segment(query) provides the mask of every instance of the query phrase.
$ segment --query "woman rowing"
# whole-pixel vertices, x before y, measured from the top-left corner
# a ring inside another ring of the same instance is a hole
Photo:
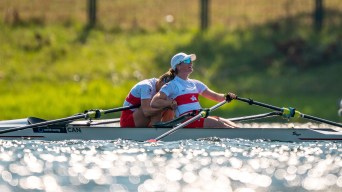
[[[169,72],[175,75],[175,78],[171,81],[163,86],[159,92],[154,96],[151,102],[151,106],[158,109],[171,108],[176,108],[175,112],[177,117],[190,114],[194,111],[200,111],[202,108],[199,102],[198,97],[200,95],[212,100],[220,102],[224,100],[230,101],[236,98],[236,94],[232,93],[223,94],[217,93],[208,88],[205,84],[200,81],[193,79],[188,78],[193,71],[193,61],[196,60],[196,55],[192,54],[188,55],[184,53],[178,53],[172,57],[171,62],[171,67]],[[185,127],[191,128],[194,127],[229,127],[233,128],[237,127],[235,123],[223,118],[211,116],[206,117],[208,118],[201,118]]]
[[[161,121],[167,121],[172,120],[174,116],[174,112],[172,110],[164,109],[156,109],[151,107],[150,104],[152,98],[160,89],[163,85],[173,79],[174,75],[168,72],[160,76],[158,80],[157,78],[146,79],[141,81],[134,86],[129,93],[126,98],[124,102],[123,106],[127,106],[140,105],[140,107],[135,109],[128,110],[122,111],[120,119],[120,127],[151,127],[152,125]]]

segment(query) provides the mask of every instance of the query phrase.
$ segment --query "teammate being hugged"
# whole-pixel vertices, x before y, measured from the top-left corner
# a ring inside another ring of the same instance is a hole
[[[167,109],[160,109],[152,108],[150,104],[152,98],[160,89],[163,85],[173,79],[174,75],[168,72],[160,76],[158,80],[157,78],[146,79],[136,84],[131,90],[127,96],[124,102],[123,106],[127,106],[140,105],[140,107],[135,109],[128,110],[122,111],[120,119],[120,127],[151,127],[152,125],[161,121],[168,121],[174,118],[174,111]]]

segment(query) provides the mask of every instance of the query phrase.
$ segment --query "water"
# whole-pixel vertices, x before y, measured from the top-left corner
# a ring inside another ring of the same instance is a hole
[[[10,141],[0,140],[0,192],[15,191],[102,191],[139,191],[143,192],[162,191],[208,191],[241,192],[264,191],[342,191],[342,143],[324,142],[306,142],[300,143],[270,142],[259,140],[254,141],[237,139],[228,139],[209,138],[198,140],[186,140],[171,142],[146,143],[124,140],[100,141],[88,141],[74,140],[53,142],[49,141],[14,140]]]

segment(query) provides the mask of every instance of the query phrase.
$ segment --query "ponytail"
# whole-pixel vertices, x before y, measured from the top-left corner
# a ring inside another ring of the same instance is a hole
[[[161,82],[166,83],[174,79],[177,73],[175,72],[177,71],[171,68],[168,70],[168,71],[159,77],[159,81],[163,81]]]

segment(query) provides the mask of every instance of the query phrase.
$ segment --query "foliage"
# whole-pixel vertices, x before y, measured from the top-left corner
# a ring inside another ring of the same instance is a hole
[[[192,77],[201,80],[217,92],[233,91],[242,97],[250,97],[256,100],[278,106],[295,107],[301,112],[333,120],[340,120],[337,116],[337,102],[342,96],[340,74],[342,70],[341,62],[342,58],[341,28],[335,27],[341,25],[327,25],[319,34],[308,25],[302,24],[309,15],[298,15],[293,17],[239,29],[229,30],[220,27],[212,28],[205,33],[190,29],[170,30],[163,27],[156,31],[148,32],[144,30],[119,30],[107,29],[99,25],[92,29],[84,27],[77,22],[67,25],[53,24],[45,25],[38,22],[10,25],[0,23],[0,58],[0,119],[10,119],[34,116],[49,119],[64,117],[91,109],[98,108],[105,109],[121,106],[126,95],[134,84],[142,79],[159,76],[168,70],[170,57],[178,52],[196,53],[198,57]],[[263,109],[235,101],[214,113],[227,117],[265,112]],[[213,102],[200,98],[204,107],[213,106]],[[119,113],[112,116],[118,117]]]

